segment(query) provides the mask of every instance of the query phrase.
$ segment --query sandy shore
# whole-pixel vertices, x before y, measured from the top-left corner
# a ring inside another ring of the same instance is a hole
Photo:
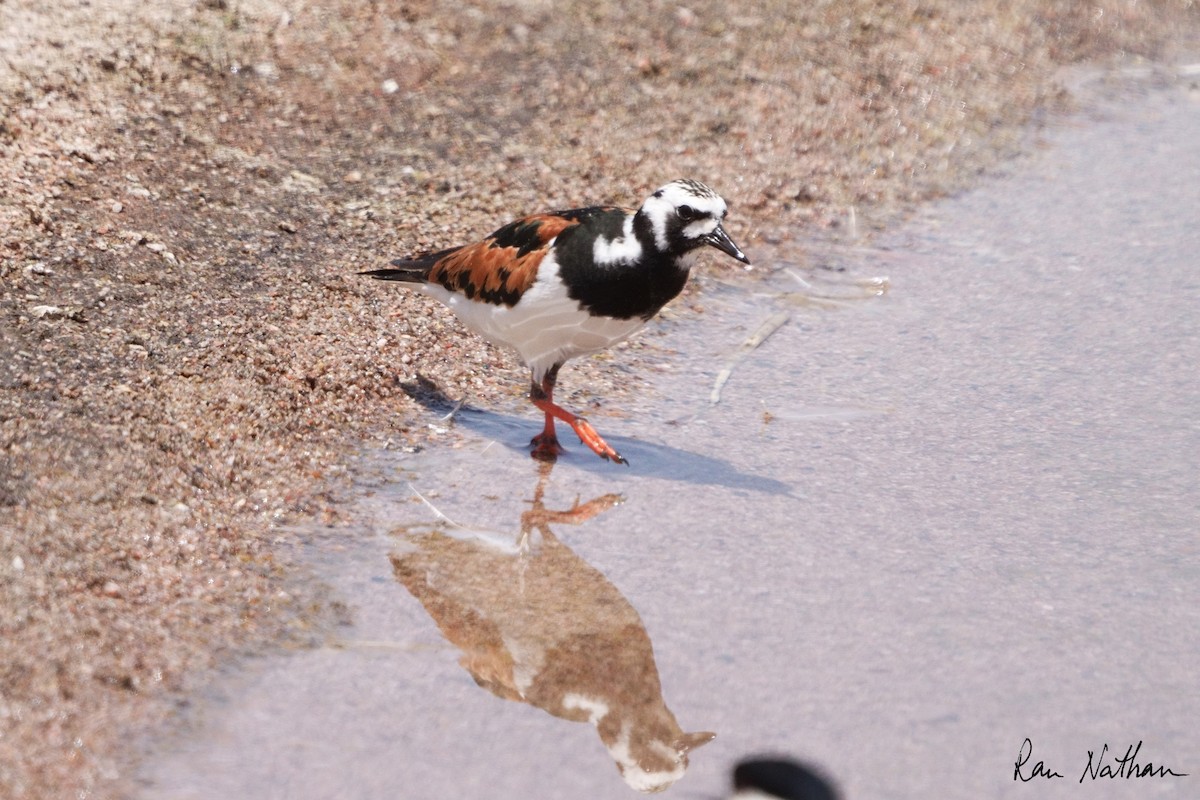
[[[1031,117],[1070,104],[1055,77],[1060,66],[1084,59],[1165,58],[1196,41],[1200,11],[1183,3],[1070,2],[837,4],[731,6],[706,2],[627,9],[615,2],[584,3],[570,13],[543,2],[484,4],[478,13],[441,3],[311,4],[209,0],[162,10],[124,0],[103,5],[2,0],[0,4],[0,726],[0,788],[12,798],[119,795],[130,757],[119,743],[170,713],[172,702],[210,667],[238,650],[307,640],[338,608],[276,559],[274,544],[292,525],[339,520],[349,454],[366,441],[428,447],[425,419],[404,389],[420,372],[452,396],[517,397],[526,376],[511,358],[469,336],[437,305],[353,275],[394,255],[458,243],[527,211],[605,202],[636,205],[647,190],[680,175],[706,180],[732,201],[729,229],[748,252],[822,235],[854,213],[864,229],[885,224],[915,204],[962,186],[1017,150]],[[569,404],[600,409],[615,389],[612,372],[586,363],[571,367]]]

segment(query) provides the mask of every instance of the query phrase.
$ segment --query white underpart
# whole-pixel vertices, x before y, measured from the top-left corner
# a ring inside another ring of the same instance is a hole
[[[642,254],[642,247],[633,231],[633,222],[634,216],[626,216],[621,236],[611,240],[599,236],[595,241],[593,249],[593,257],[596,263],[608,265],[630,264],[638,260]]]
[[[499,305],[473,300],[436,284],[424,284],[423,290],[448,306],[464,324],[492,343],[513,349],[532,370],[534,380],[539,381],[551,367],[573,357],[603,350],[627,338],[644,325],[643,319],[621,320],[591,315],[568,295],[566,286],[559,279],[557,262],[552,251],[540,263],[536,279],[514,306]]]

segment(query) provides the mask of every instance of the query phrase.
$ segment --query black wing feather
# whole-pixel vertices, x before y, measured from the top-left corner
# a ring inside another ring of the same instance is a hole
[[[427,281],[430,272],[436,264],[444,258],[458,251],[462,247],[455,247],[435,252],[407,258],[396,259],[390,262],[394,268],[389,268],[363,271],[358,274],[379,280],[423,283]]]

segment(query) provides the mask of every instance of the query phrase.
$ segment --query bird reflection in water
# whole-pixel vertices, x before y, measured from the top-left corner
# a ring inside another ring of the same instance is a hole
[[[614,585],[556,538],[550,524],[581,524],[621,502],[620,495],[605,495],[562,511],[547,510],[542,499],[553,464],[542,463],[531,509],[521,515],[520,533],[504,541],[493,534],[448,524],[404,537],[408,547],[390,556],[396,577],[419,600],[447,639],[463,652],[460,663],[481,687],[504,699],[528,703],[562,719],[592,723],[626,783],[640,792],[658,792],[677,782],[687,769],[689,752],[713,739],[713,732],[683,732],[664,700],[650,640],[638,613]]]

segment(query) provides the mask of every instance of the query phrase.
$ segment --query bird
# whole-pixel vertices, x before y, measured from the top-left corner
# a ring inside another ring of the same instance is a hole
[[[508,223],[478,242],[393,260],[390,267],[359,272],[373,279],[413,284],[451,309],[462,323],[494,344],[514,350],[531,372],[530,400],[544,415],[544,429],[529,442],[534,458],[552,461],[565,452],[556,435],[556,419],[570,426],[583,444],[602,458],[620,464],[629,464],[585,419],[553,401],[559,370],[569,359],[607,349],[633,335],[683,290],[700,248],[708,245],[749,266],[750,260],[722,227],[729,206],[719,194],[699,181],[680,178],[657,189],[636,209],[603,205],[533,214]]]

